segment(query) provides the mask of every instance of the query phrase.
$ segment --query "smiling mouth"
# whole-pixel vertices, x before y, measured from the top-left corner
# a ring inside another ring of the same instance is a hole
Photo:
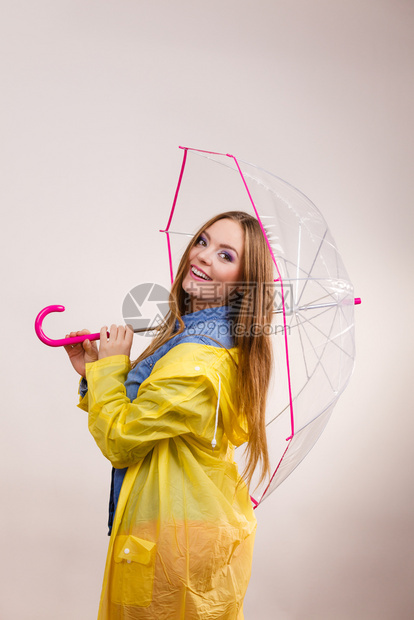
[[[203,279],[207,281],[211,281],[213,279],[209,277],[205,274],[205,273],[195,267],[196,266],[191,265],[190,268],[192,273],[197,277]]]

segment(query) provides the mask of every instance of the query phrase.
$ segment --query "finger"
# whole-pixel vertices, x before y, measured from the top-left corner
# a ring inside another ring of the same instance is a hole
[[[100,331],[100,342],[102,343],[106,343],[108,339],[107,334],[107,326],[103,326]]]
[[[75,345],[71,343],[67,343],[69,344],[64,345],[65,350],[68,352],[72,350],[73,349]],[[65,338],[72,338],[76,336],[76,333],[74,332],[69,333],[71,334],[66,334]]]
[[[73,331],[66,335],[66,338],[73,338],[81,336],[86,334],[87,333],[91,333],[87,330],[83,330],[79,331]],[[66,346],[73,348],[79,344],[80,343],[69,343]]]
[[[129,346],[131,345],[133,340],[134,334],[132,327],[129,325],[127,325],[125,331],[125,341],[128,345]]]
[[[89,330],[80,330],[82,331],[77,330],[79,331],[74,331],[70,332],[70,333],[67,337],[73,338],[76,337],[83,335],[86,333],[91,333],[87,331]]]
[[[110,339],[111,341],[115,341],[117,338],[118,331],[117,326],[116,324],[112,324],[110,328]]]

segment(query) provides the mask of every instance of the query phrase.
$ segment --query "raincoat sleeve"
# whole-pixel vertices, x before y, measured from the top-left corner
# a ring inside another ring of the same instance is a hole
[[[215,413],[216,387],[208,376],[207,364],[193,359],[165,365],[153,370],[151,374],[141,385],[136,399],[132,403],[127,397],[124,384],[130,368],[129,358],[123,354],[105,358],[86,365],[86,375],[88,386],[88,393],[89,429],[101,451],[116,468],[124,468],[142,460],[158,442],[168,438],[186,435],[194,435],[202,440]],[[85,397],[78,406],[82,408],[86,405]]]

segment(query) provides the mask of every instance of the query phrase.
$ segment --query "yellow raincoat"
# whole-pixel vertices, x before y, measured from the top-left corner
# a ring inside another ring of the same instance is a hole
[[[246,426],[233,407],[235,384],[235,366],[226,349],[195,343],[181,343],[169,350],[155,365],[149,377],[141,385],[133,403],[127,398],[124,383],[131,367],[129,358],[123,355],[111,356],[86,365],[87,393],[77,406],[89,412],[89,428],[99,447],[115,468],[128,468],[121,490],[109,545],[99,612],[99,620],[243,620],[243,600],[250,576],[256,521],[246,485],[241,480],[233,459],[234,447],[247,441]],[[237,362],[237,348],[229,350]]]

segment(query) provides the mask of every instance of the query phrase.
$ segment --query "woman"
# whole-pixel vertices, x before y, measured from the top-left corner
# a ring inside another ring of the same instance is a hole
[[[100,349],[89,341],[66,349],[75,368],[87,380],[82,379],[80,407],[89,412],[89,428],[99,447],[114,467],[111,492],[112,515],[110,519],[111,533],[98,620],[179,620],[243,620],[243,600],[250,576],[256,522],[247,486],[256,467],[260,461],[263,479],[269,469],[265,430],[265,405],[272,364],[271,343],[263,328],[271,322],[272,307],[267,296],[266,284],[273,282],[273,264],[257,219],[243,212],[233,211],[214,217],[199,230],[183,254],[170,295],[170,311],[150,345],[132,366],[129,359],[133,335],[129,327],[111,326],[109,339],[106,326],[101,329]],[[247,464],[242,479],[233,460],[234,448],[246,442],[247,446]],[[70,335],[90,333],[85,330]]]

